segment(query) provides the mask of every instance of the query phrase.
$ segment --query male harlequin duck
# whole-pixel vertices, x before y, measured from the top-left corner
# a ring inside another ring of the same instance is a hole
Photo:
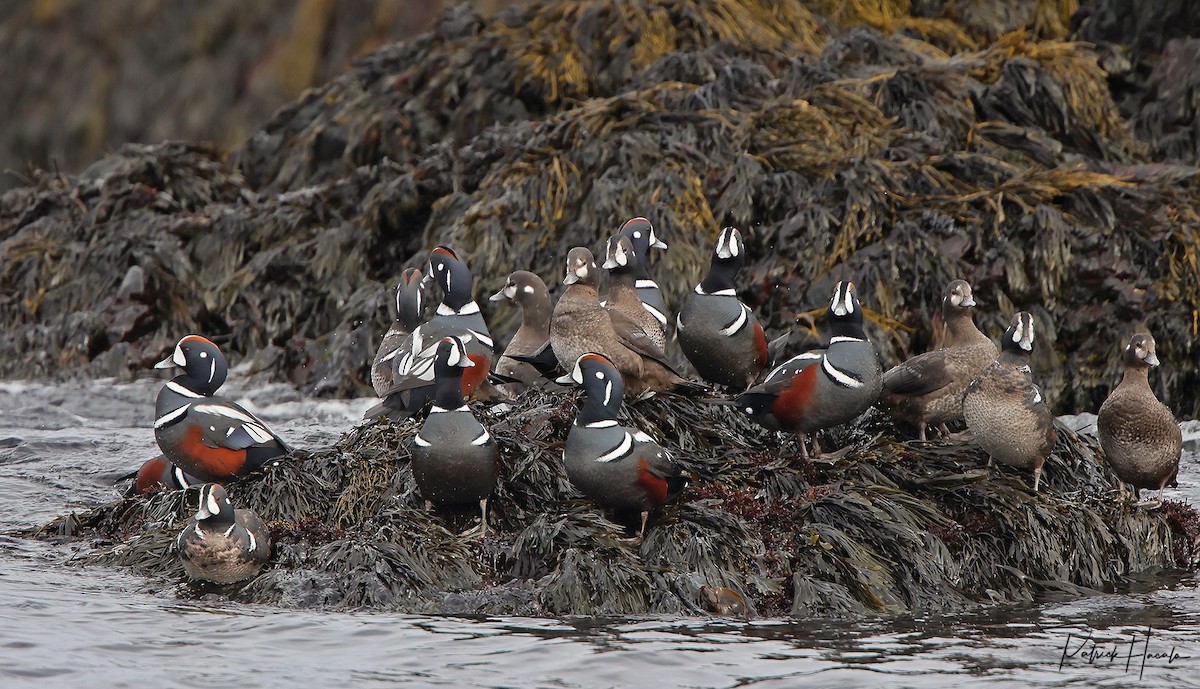
[[[609,359],[597,353],[584,353],[574,364],[572,372],[558,381],[565,383],[573,382],[582,386],[586,394],[585,402],[569,431],[564,449],[564,460],[569,480],[584,494],[605,508],[641,512],[640,538],[644,533],[650,510],[678,496],[688,484],[690,475],[671,459],[669,454],[646,434],[618,425],[617,417],[623,401],[622,377]]]
[[[136,478],[126,495],[146,495],[155,491],[172,491],[185,489],[194,486],[199,485],[204,482],[187,474],[181,469],[165,459],[161,454],[145,462],[137,472]]]
[[[971,310],[975,305],[970,285],[964,280],[955,280],[948,285],[943,299],[942,310],[947,332],[947,347],[915,356],[892,368],[884,374],[881,402],[893,417],[917,424],[919,440],[925,440],[927,425],[940,425],[944,434],[950,434],[945,424],[962,419],[962,396],[967,386],[980,372],[997,358],[998,352],[994,343],[975,326]]]
[[[641,329],[660,350],[665,349],[666,339],[664,325],[645,306],[639,295],[635,277],[639,264],[629,237],[620,234],[610,237],[606,247],[606,260],[602,267],[609,271],[608,290],[605,308],[611,312],[619,314],[637,324]]]
[[[490,297],[491,301],[511,300],[521,306],[522,320],[517,331],[496,364],[495,371],[498,375],[518,381],[500,386],[503,392],[512,394],[527,386],[534,386],[545,380],[536,367],[524,359],[537,356],[549,342],[549,326],[551,311],[551,303],[548,288],[539,276],[529,271],[517,271],[510,274],[503,288]]]
[[[398,350],[394,360],[393,385],[384,391],[384,402],[366,412],[368,418],[383,414],[396,417],[406,417],[421,409],[435,395],[434,366],[437,346],[443,337],[454,336],[461,339],[472,361],[476,363],[461,379],[463,395],[469,396],[484,384],[491,367],[494,343],[472,294],[474,276],[455,250],[440,245],[431,251],[425,280],[436,281],[444,296],[433,317],[427,322],[417,327]],[[485,393],[493,392],[492,386],[487,383]]]
[[[1139,333],[1132,337],[1124,352],[1125,371],[1121,381],[1104,402],[1099,411],[1097,423],[1101,445],[1109,464],[1120,479],[1134,488],[1135,498],[1140,499],[1140,489],[1159,490],[1158,499],[1139,503],[1148,506],[1161,505],[1164,488],[1174,481],[1179,469],[1182,444],[1181,431],[1171,411],[1156,398],[1148,383],[1148,369],[1159,364],[1154,340],[1148,333]]]
[[[430,414],[412,441],[411,447],[413,476],[423,497],[430,502],[444,504],[479,503],[481,511],[480,535],[487,535],[487,501],[494,488],[499,472],[499,455],[496,442],[474,416],[463,398],[461,379],[463,371],[477,365],[468,356],[463,342],[458,337],[446,337],[437,345],[435,368],[437,391]]]
[[[420,324],[423,316],[425,304],[425,281],[419,268],[408,268],[404,272],[396,290],[396,319],[381,341],[371,371],[371,381],[377,395],[382,397],[394,385],[393,374],[395,357],[411,334]]]
[[[759,424],[771,429],[795,432],[799,435],[801,455],[807,458],[805,434],[849,422],[878,401],[882,384],[882,372],[877,353],[863,330],[863,313],[852,282],[839,282],[835,287],[827,313],[830,336],[828,348],[809,351],[788,360],[770,372],[764,382],[751,388],[736,399],[735,405]],[[814,451],[820,452],[814,438]]]
[[[720,234],[712,258],[709,273],[688,297],[676,321],[676,332],[682,351],[701,377],[713,383],[743,390],[750,386],[770,364],[786,342],[786,335],[771,343],[767,342],[764,331],[753,312],[736,297],[734,281],[744,261],[746,248],[737,228],[727,227]]]
[[[271,544],[269,532],[256,513],[248,509],[234,509],[224,488],[220,484],[208,483],[201,487],[198,511],[188,526],[180,532],[175,542],[183,567],[190,577],[224,584],[239,582],[256,575],[270,558]]]
[[[600,305],[596,286],[597,270],[591,251],[577,246],[568,253],[564,283],[568,286],[556,303],[550,325],[550,341],[555,355],[565,370],[587,352],[598,352],[612,360],[624,378],[624,386],[632,396],[646,390],[667,390],[686,383],[667,365],[665,355],[639,325],[618,313],[607,311]]]
[[[171,356],[156,364],[155,368],[181,367],[184,371],[161,388],[156,404],[155,437],[165,458],[188,474],[204,481],[221,481],[246,474],[285,454],[290,448],[260,419],[232,401],[215,395],[227,377],[227,363],[219,348],[209,340],[197,335],[187,335],[179,341]]]
[[[668,246],[656,234],[655,229],[651,222],[643,217],[636,217],[625,222],[618,231],[619,235],[627,236],[630,240],[637,258],[637,266],[635,274],[638,293],[645,309],[651,313],[665,330],[667,324],[667,309],[661,290],[649,272],[648,254],[650,248],[666,250]]]
[[[965,420],[976,440],[988,453],[990,458],[1013,467],[1033,470],[1033,491],[1038,492],[1043,465],[1055,446],[1056,434],[1053,417],[1038,386],[1032,380],[1030,361],[1034,340],[1033,316],[1027,312],[1018,312],[1004,335],[999,358],[983,370],[967,387],[962,401]]]

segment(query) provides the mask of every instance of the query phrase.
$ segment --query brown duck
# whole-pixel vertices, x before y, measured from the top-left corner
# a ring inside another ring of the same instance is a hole
[[[502,392],[511,395],[526,387],[540,385],[546,380],[534,365],[525,360],[537,356],[549,341],[549,325],[551,313],[551,303],[548,288],[540,276],[528,271],[517,271],[510,274],[503,288],[490,297],[491,301],[511,300],[521,306],[522,320],[520,326],[496,364],[495,373],[503,377],[517,381],[499,386]]]
[[[555,304],[550,325],[550,340],[553,351],[564,370],[571,370],[579,358],[589,352],[600,353],[610,359],[621,373],[627,393],[631,398],[646,390],[666,390],[687,382],[678,376],[665,361],[665,355],[642,328],[621,313],[607,311],[600,305],[596,283],[598,271],[592,253],[584,247],[576,247],[568,253],[564,283],[568,286]]]
[[[610,237],[606,247],[606,259],[602,267],[609,271],[607,300],[604,308],[613,313],[617,313],[636,324],[660,350],[665,350],[666,337],[664,327],[651,312],[646,309],[638,292],[635,276],[638,270],[639,262],[632,243],[629,237],[620,234]]]
[[[949,346],[915,356],[884,373],[881,403],[893,417],[917,424],[919,439],[926,440],[926,425],[940,425],[944,434],[949,434],[946,424],[963,418],[962,397],[967,386],[987,366],[997,358],[997,347],[974,325],[971,310],[975,305],[970,285],[964,280],[954,280],[947,286],[942,306]]]
[[[1148,383],[1148,368],[1159,365],[1154,339],[1147,333],[1139,333],[1132,337],[1124,352],[1125,373],[1122,379],[1100,408],[1097,423],[1101,445],[1108,462],[1119,478],[1134,488],[1135,498],[1140,499],[1140,489],[1159,490],[1158,499],[1140,503],[1147,505],[1161,504],[1164,488],[1173,481],[1178,471],[1182,446],[1181,431],[1170,410],[1156,398]]]
[[[1004,335],[999,357],[981,372],[967,388],[962,401],[964,417],[977,442],[988,452],[990,458],[1013,467],[1032,470],[1034,492],[1038,491],[1043,465],[1055,446],[1056,438],[1052,415],[1039,388],[1033,383],[1030,365],[1030,356],[1033,350],[1034,334],[1033,316],[1027,312],[1018,312]]]

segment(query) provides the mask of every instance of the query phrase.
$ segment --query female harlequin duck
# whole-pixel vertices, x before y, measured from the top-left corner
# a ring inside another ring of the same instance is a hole
[[[464,370],[477,365],[469,358],[463,342],[458,337],[446,337],[437,345],[435,368],[437,391],[430,413],[411,444],[413,476],[423,497],[430,502],[444,504],[478,503],[481,510],[480,535],[487,535],[487,501],[494,488],[499,472],[499,454],[496,442],[474,416],[464,401],[461,379]]]
[[[596,286],[597,270],[591,251],[577,246],[568,253],[564,283],[568,286],[556,303],[550,325],[550,339],[554,354],[564,369],[571,367],[584,353],[597,352],[611,360],[622,374],[625,387],[632,396],[646,390],[667,390],[687,383],[671,369],[662,350],[655,346],[649,335],[638,325],[620,313],[607,311],[600,305]]]
[[[863,330],[863,313],[852,282],[838,282],[834,290],[827,315],[830,337],[828,348],[806,352],[790,359],[770,372],[764,382],[749,389],[735,400],[736,407],[761,425],[774,430],[792,431],[799,435],[801,455],[807,458],[805,434],[850,422],[878,400],[882,384],[882,371],[876,351]],[[814,440],[814,451],[820,452]]]
[[[250,509],[234,509],[224,488],[218,484],[208,483],[201,487],[198,511],[192,521],[177,537],[175,542],[183,567],[190,577],[224,584],[239,582],[257,574],[270,557],[271,545],[269,532],[257,515]]]
[[[570,374],[560,379],[563,384],[573,382],[582,386],[586,394],[585,402],[569,431],[564,449],[564,460],[569,480],[584,494],[605,508],[641,512],[641,525],[637,536],[643,536],[650,509],[677,497],[688,484],[690,475],[671,459],[669,454],[646,434],[618,425],[617,416],[623,401],[622,377],[610,360],[601,354],[586,353],[578,358]]]
[[[713,383],[743,390],[750,386],[770,364],[786,342],[787,335],[771,343],[767,342],[764,331],[753,312],[736,297],[734,281],[744,261],[745,247],[740,233],[736,228],[726,227],[720,234],[713,254],[709,273],[688,297],[676,321],[676,332],[682,351],[701,377]]]
[[[394,384],[393,374],[395,357],[411,334],[422,322],[425,304],[425,282],[419,268],[408,268],[404,272],[396,290],[396,319],[381,341],[371,371],[371,381],[376,394],[383,397]]]
[[[664,349],[666,342],[665,326],[645,306],[639,295],[635,277],[639,264],[629,237],[619,234],[611,237],[606,246],[606,260],[602,267],[609,271],[608,291],[605,309],[627,318],[640,327],[660,350]]]
[[[1097,423],[1101,445],[1109,464],[1120,479],[1134,488],[1135,498],[1140,499],[1140,489],[1159,490],[1158,498],[1140,503],[1147,506],[1161,505],[1164,488],[1173,482],[1178,472],[1182,446],[1181,431],[1170,410],[1156,398],[1148,383],[1148,368],[1159,365],[1154,339],[1147,333],[1139,333],[1132,337],[1124,352],[1125,371],[1121,381],[1104,402],[1099,411]]]
[[[966,389],[962,402],[964,417],[977,442],[988,452],[990,458],[1013,467],[1033,470],[1033,492],[1038,491],[1043,465],[1055,446],[1056,436],[1053,417],[1038,386],[1032,380],[1030,361],[1034,340],[1033,316],[1027,312],[1018,312],[1004,335],[999,358],[983,370]]]
[[[629,238],[637,258],[637,266],[635,274],[637,291],[645,309],[651,313],[665,330],[667,324],[667,310],[661,290],[649,272],[648,256],[650,247],[664,250],[668,247],[656,234],[654,226],[645,217],[636,217],[625,222],[618,231],[618,235],[623,235]]]
[[[434,365],[438,343],[446,336],[457,336],[464,344],[469,356],[477,365],[461,378],[463,395],[469,396],[484,384],[491,365],[494,343],[478,307],[472,296],[473,276],[466,264],[454,250],[444,245],[431,250],[426,279],[436,282],[444,295],[432,318],[415,329],[407,340],[398,348],[394,361],[392,386],[385,390],[383,403],[367,411],[367,418],[382,414],[398,418],[406,417],[419,410],[432,399],[436,391]],[[484,392],[493,393],[492,386],[488,383]]]
[[[509,275],[503,288],[490,297],[491,301],[511,300],[521,306],[522,320],[517,331],[496,364],[495,372],[499,375],[519,382],[500,385],[502,391],[512,394],[527,386],[537,385],[545,380],[539,370],[526,360],[539,355],[549,343],[549,326],[551,311],[551,303],[548,288],[539,276],[529,271],[516,271]]]
[[[203,481],[189,475],[160,455],[146,461],[139,469],[134,482],[126,495],[146,495],[155,491],[172,491],[186,489],[193,486],[200,485]]]
[[[961,279],[948,284],[942,303],[942,311],[947,331],[948,346],[913,357],[884,373],[881,401],[893,417],[917,424],[919,440],[925,440],[927,425],[940,425],[944,434],[948,435],[947,423],[962,419],[962,396],[967,386],[980,372],[997,358],[998,352],[994,343],[975,326],[971,310],[975,305],[970,285]]]
[[[232,401],[215,395],[227,377],[227,363],[219,348],[206,338],[196,335],[187,335],[178,342],[171,357],[156,364],[155,368],[183,367],[184,372],[174,378],[161,389],[156,404],[155,437],[165,458],[188,474],[204,481],[221,481],[246,474],[285,454],[290,448],[260,419]]]

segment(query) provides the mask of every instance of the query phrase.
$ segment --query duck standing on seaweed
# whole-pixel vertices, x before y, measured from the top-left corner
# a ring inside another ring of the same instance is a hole
[[[1101,406],[1097,421],[1100,443],[1108,462],[1120,480],[1132,486],[1136,499],[1140,500],[1140,489],[1158,490],[1158,499],[1138,502],[1141,506],[1161,506],[1164,488],[1174,481],[1179,469],[1182,446],[1182,432],[1171,411],[1156,398],[1148,383],[1149,368],[1159,365],[1154,338],[1145,332],[1132,335],[1123,355],[1125,370],[1121,381]]]
[[[395,383],[393,361],[411,334],[422,322],[425,304],[425,284],[424,277],[419,268],[408,268],[403,273],[395,294],[396,316],[395,321],[381,340],[371,371],[371,381],[376,394],[382,398]]]
[[[487,504],[499,474],[499,454],[496,442],[470,411],[464,398],[461,379],[464,371],[479,365],[470,359],[463,341],[459,337],[444,337],[436,347],[435,364],[436,392],[429,415],[412,441],[411,448],[413,476],[422,496],[431,503],[446,504],[479,503],[481,519],[478,533],[482,536],[487,532]]]
[[[801,456],[807,458],[806,434],[849,422],[874,404],[880,396],[882,371],[877,353],[863,330],[863,315],[853,282],[843,281],[836,284],[827,313],[830,336],[828,347],[803,353],[788,360],[770,372],[762,383],[751,388],[737,398],[735,406],[765,428],[798,433]],[[821,453],[814,437],[814,453]]]
[[[196,515],[177,537],[175,543],[184,569],[192,578],[227,584],[245,580],[257,574],[270,557],[271,545],[269,532],[256,513],[248,509],[234,509],[224,488],[220,484],[209,483],[202,486]]]
[[[601,267],[609,271],[607,299],[604,308],[635,323],[659,349],[665,351],[666,337],[664,326],[652,312],[646,308],[637,290],[635,275],[640,264],[629,237],[620,234],[610,237],[606,246],[606,259]]]
[[[659,238],[653,225],[648,219],[639,216],[626,221],[616,233],[628,237],[633,247],[637,260],[637,266],[634,274],[637,291],[645,309],[652,314],[665,332],[668,322],[666,314],[668,313],[664,298],[658,285],[649,272],[649,248],[666,250],[668,245]]]
[[[524,387],[537,385],[545,380],[542,374],[528,359],[536,357],[548,348],[551,301],[547,286],[539,276],[529,271],[515,271],[508,276],[505,286],[489,298],[493,301],[511,300],[519,305],[522,315],[521,324],[496,364],[495,371],[499,376],[517,381],[499,386],[503,392],[514,394]]]
[[[745,390],[772,364],[787,341],[786,335],[768,344],[763,328],[752,311],[736,296],[735,279],[745,259],[745,246],[740,232],[735,227],[726,227],[720,233],[707,276],[688,296],[676,320],[676,335],[683,353],[702,378],[715,384]]]
[[[981,371],[997,358],[998,351],[994,343],[975,326],[971,309],[976,305],[970,285],[965,280],[954,280],[947,286],[942,303],[942,312],[947,330],[948,346],[912,357],[884,373],[881,402],[893,417],[917,424],[919,440],[926,440],[926,426],[939,425],[944,435],[950,436],[946,424],[963,418],[962,397],[967,387]]]
[[[624,386],[633,396],[647,390],[661,391],[688,385],[666,362],[666,356],[640,326],[618,312],[607,311],[600,305],[596,283],[598,273],[592,253],[584,247],[577,247],[568,252],[564,282],[568,287],[560,296],[553,310],[550,327],[550,339],[553,351],[564,370],[573,365],[586,352],[599,352],[612,361],[623,376]]]
[[[638,537],[643,536],[651,509],[677,497],[689,483],[690,474],[677,464],[666,451],[647,434],[619,425],[617,417],[623,402],[622,377],[610,359],[598,353],[585,353],[577,359],[570,374],[561,378],[559,382],[580,384],[585,392],[585,401],[568,433],[563,455],[569,480],[582,492],[602,507],[622,511],[638,511],[642,517]]]
[[[468,397],[484,384],[490,370],[494,343],[477,303],[473,300],[473,275],[458,253],[446,246],[439,246],[431,251],[425,281],[435,281],[444,295],[432,318],[417,327],[397,350],[393,360],[393,385],[384,391],[384,402],[367,411],[366,418],[384,414],[399,418],[410,416],[431,400],[436,391],[434,367],[437,346],[443,337],[454,336],[461,340],[475,365],[462,379],[462,393]],[[480,392],[490,394],[492,390],[489,383],[487,390]]]
[[[1034,341],[1033,316],[1027,312],[1018,312],[1003,336],[1000,356],[987,367],[968,385],[962,401],[965,420],[975,439],[989,455],[989,465],[992,459],[1013,467],[1033,470],[1033,492],[1038,491],[1044,463],[1054,449],[1057,436],[1052,415],[1038,386],[1033,382],[1030,364]]]
[[[156,364],[154,368],[182,367],[184,372],[163,385],[156,402],[155,438],[165,458],[186,473],[203,481],[220,481],[244,475],[285,454],[291,448],[260,419],[232,401],[215,395],[227,377],[227,363],[219,348],[209,340],[198,335],[187,335],[179,341],[171,356]]]

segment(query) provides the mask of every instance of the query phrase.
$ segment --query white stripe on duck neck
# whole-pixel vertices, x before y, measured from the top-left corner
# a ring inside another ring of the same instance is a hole
[[[718,290],[711,292],[706,292],[703,288],[702,284],[698,284],[695,289],[695,293],[699,295],[716,296],[727,296],[736,297],[736,290],[733,288],[729,288]]]
[[[439,304],[436,313],[443,316],[456,315],[470,315],[480,313],[480,308],[476,301],[472,301],[457,310],[444,303]]]

